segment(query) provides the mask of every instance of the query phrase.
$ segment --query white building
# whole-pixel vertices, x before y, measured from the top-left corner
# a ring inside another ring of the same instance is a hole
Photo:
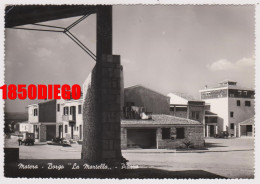
[[[35,135],[36,141],[42,142],[50,140],[56,137],[70,139],[79,140],[83,140],[83,120],[82,116],[83,106],[83,99],[81,98],[77,100],[46,100],[37,104],[29,105],[28,108],[28,123],[32,125]]]
[[[196,100],[193,97],[183,93],[168,93],[170,94],[166,95],[170,97],[170,115],[178,117],[190,119],[199,121],[203,126],[204,136],[207,137],[214,136],[217,132],[217,121],[215,118],[217,115],[210,112],[208,108],[208,104],[207,106],[204,101]]]
[[[208,104],[210,104],[210,110],[218,115],[218,131],[228,131],[231,136],[237,137],[241,135],[251,135],[254,128],[253,125],[249,125],[241,129],[239,123],[244,121],[253,117],[255,113],[254,108],[254,96],[255,92],[253,89],[245,88],[237,86],[237,82],[232,81],[228,80],[223,80],[225,81],[221,81],[217,87],[209,88],[206,87],[205,89],[199,91],[201,100],[204,100]]]
[[[30,123],[34,123],[39,122],[38,115],[38,104],[30,104],[32,105],[28,105],[28,122]]]
[[[32,124],[31,124],[27,122],[20,122],[15,125],[17,127],[16,130],[17,131],[20,133],[29,132],[29,133],[33,133],[33,128]]]
[[[58,100],[57,103],[57,117],[56,121],[58,122],[62,122],[62,126],[60,126],[61,131],[60,129],[59,131],[61,135],[58,136],[68,139],[82,140],[83,138],[83,119],[82,115],[83,109],[83,99],[81,98],[77,100]]]

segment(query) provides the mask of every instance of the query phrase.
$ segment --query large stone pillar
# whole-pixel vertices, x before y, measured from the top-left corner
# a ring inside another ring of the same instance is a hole
[[[121,152],[120,133],[121,111],[121,105],[122,81],[121,83],[123,69],[120,63],[120,56],[103,55],[101,62],[95,66],[92,72],[89,76],[83,87],[84,91],[83,116],[83,122],[84,134],[82,150],[82,158],[89,164],[99,164],[104,163],[110,166],[119,166],[121,163]]]
[[[102,6],[98,6],[96,16],[97,22],[96,27],[97,25],[97,43],[96,47],[97,51],[97,63],[103,62],[102,61],[102,55],[112,55],[112,6],[106,6],[100,5]]]
[[[84,91],[83,114],[83,134],[82,157],[87,164],[99,164],[104,163],[110,166],[115,167],[121,165],[121,156],[120,133],[121,96],[123,86],[122,77],[122,67],[120,64],[120,56],[112,56],[112,6],[98,6],[97,15],[97,62],[91,73],[83,86]]]

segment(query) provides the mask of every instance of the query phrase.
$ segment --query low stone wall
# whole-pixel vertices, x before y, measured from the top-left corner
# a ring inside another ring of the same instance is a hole
[[[200,148],[204,147],[204,141],[203,130],[203,126],[199,125],[193,126],[189,125],[191,126],[179,126],[171,127],[171,135],[172,139],[162,139],[162,132],[161,128],[157,129],[157,148],[160,149],[169,149],[186,148],[185,142],[190,142],[191,146],[192,147],[196,148]],[[185,135],[183,139],[176,139],[176,128],[184,128]]]

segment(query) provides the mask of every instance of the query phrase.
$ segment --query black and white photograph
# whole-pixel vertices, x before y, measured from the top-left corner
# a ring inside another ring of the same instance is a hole
[[[4,12],[4,51],[4,82],[1,86],[1,97],[4,102],[3,124],[4,144],[4,178],[75,178],[155,179],[255,179],[255,75],[255,41],[256,37],[255,14],[256,4],[238,5],[194,5],[190,4],[182,5],[79,5],[36,5],[6,4]]]

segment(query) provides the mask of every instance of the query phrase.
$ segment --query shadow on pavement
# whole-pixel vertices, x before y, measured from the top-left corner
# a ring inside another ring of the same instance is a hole
[[[208,148],[221,147],[228,147],[226,146],[221,145],[218,143],[205,143],[205,147]]]
[[[29,147],[34,146],[32,147],[39,146],[43,146],[47,144],[35,144],[33,145],[20,145],[20,147],[23,146]],[[18,145],[18,147],[19,147],[19,146]]]
[[[254,149],[245,149],[247,150],[243,149],[244,150],[225,150],[211,151],[193,151],[195,150],[191,151],[193,150],[189,151],[179,151],[175,153],[203,153],[214,152],[218,153],[216,152],[234,152],[241,151],[239,152],[244,151],[254,151]]]

